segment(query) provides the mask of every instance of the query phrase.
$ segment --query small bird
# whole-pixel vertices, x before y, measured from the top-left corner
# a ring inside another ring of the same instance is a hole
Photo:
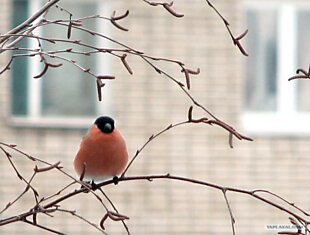
[[[123,172],[128,162],[128,154],[126,144],[120,132],[114,125],[114,121],[111,117],[105,116],[101,116],[96,119],[94,123],[89,129],[86,135],[82,140],[78,151],[74,160],[74,168],[79,177],[83,174],[83,181],[91,181],[92,185],[96,182],[101,182],[110,179],[118,179],[117,176]]]

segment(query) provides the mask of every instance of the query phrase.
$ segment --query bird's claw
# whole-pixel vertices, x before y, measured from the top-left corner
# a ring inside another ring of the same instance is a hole
[[[89,182],[84,182],[89,186],[87,187],[83,186],[85,185],[81,185],[81,189],[86,189],[88,190],[84,192],[87,193],[90,191],[89,188],[92,188],[90,189],[94,191],[100,187],[93,181],[87,181]]]
[[[119,177],[118,176],[114,176],[113,178],[113,182],[116,186],[119,182]]]
[[[93,191],[97,190],[99,187],[94,181],[91,181],[91,184],[90,184]]]

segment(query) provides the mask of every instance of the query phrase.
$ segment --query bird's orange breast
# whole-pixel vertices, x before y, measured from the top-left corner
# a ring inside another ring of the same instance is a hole
[[[122,173],[126,166],[128,159],[128,154],[126,144],[122,136],[118,130],[114,129],[112,133],[107,134],[101,132],[94,124],[89,130],[86,136],[82,141],[79,149],[74,161],[74,165],[75,169],[79,176],[82,174],[83,168],[83,164],[85,164],[85,171],[84,180],[92,180],[99,181],[116,176]]]

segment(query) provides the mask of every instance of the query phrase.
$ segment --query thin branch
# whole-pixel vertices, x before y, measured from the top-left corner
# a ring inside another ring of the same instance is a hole
[[[196,73],[189,69],[185,68],[183,63],[179,61],[161,58],[158,58],[146,55],[130,47],[111,38],[104,35],[82,27],[72,25],[72,27],[89,33],[106,39],[116,44],[125,48],[126,53],[138,56],[153,68],[154,68],[156,72],[165,76],[171,80],[178,85],[193,103],[194,104],[206,112],[214,119],[213,123],[222,127],[228,131],[232,133],[239,139],[252,140],[245,136],[238,134],[235,129],[230,126],[216,117],[202,105],[196,101],[192,95],[188,91],[190,88],[190,83],[189,74],[199,74],[199,68]],[[166,72],[161,69],[149,60],[157,61],[161,60],[164,61],[168,61],[176,64],[180,66],[185,75],[186,80],[187,88],[185,88],[183,83],[177,80]],[[99,49],[95,47],[81,42],[77,41],[58,39],[48,39],[52,42],[66,42],[75,44],[93,49]],[[118,56],[123,64],[128,71],[132,72],[124,61],[124,55]],[[101,88],[97,82],[97,89],[99,100],[101,100]],[[62,22],[55,22],[53,23],[68,27],[68,25]],[[46,38],[37,36],[29,36],[34,37],[41,40],[46,40]],[[238,40],[242,38],[245,34],[237,37]],[[89,72],[88,69],[79,68],[84,71]],[[225,23],[228,23],[222,16],[220,13],[221,18],[223,19]],[[213,5],[211,4],[212,8],[216,10],[219,13]],[[92,74],[93,77],[97,75]],[[62,58],[65,60],[67,58]],[[76,67],[75,63],[73,63]]]
[[[31,186],[31,182],[35,176],[37,174],[35,173],[33,174],[29,181],[28,180],[24,178],[15,165],[12,159],[10,158],[12,158],[11,154],[6,151],[1,145],[0,148],[5,154],[10,164],[14,170],[18,178],[26,184],[26,188],[25,189],[13,202],[7,204],[5,208],[2,210],[0,214],[2,213],[6,210],[11,206],[19,199],[30,189],[32,190],[36,203],[38,203],[38,197],[39,195],[37,191],[34,187]],[[14,148],[13,146],[12,148]]]
[[[252,141],[252,139],[248,137],[244,136],[238,132],[233,128],[227,124],[218,119],[213,120],[206,117],[199,118],[197,119],[193,118],[193,106],[190,106],[188,112],[188,120],[184,121],[174,124],[170,124],[166,127],[155,134],[152,134],[142,146],[137,150],[135,154],[130,161],[121,176],[122,177],[124,177],[127,172],[140,153],[144,150],[144,148],[148,145],[154,140],[159,137],[166,132],[170,130],[179,126],[192,123],[196,124],[199,123],[203,123],[211,125],[215,124],[220,126],[225,129],[229,132],[229,143],[231,148],[232,146],[232,140],[233,136],[235,136],[240,140],[245,140]]]
[[[15,34],[19,32],[30,25],[30,24],[38,18],[43,14],[52,6],[56,4],[60,0],[50,0],[35,13],[29,18],[25,21],[16,27],[11,30],[7,33],[3,35],[2,36],[0,39],[0,43],[4,42],[7,39],[13,34]]]
[[[229,213],[231,221],[233,235],[237,234],[235,232],[235,219],[233,215],[231,207],[226,194],[227,192],[226,188],[225,187],[222,191],[224,197]]]
[[[267,190],[264,190],[258,189],[253,191],[252,190],[253,194],[258,193],[263,193],[271,195],[281,200],[287,204],[291,206],[296,209],[302,213],[306,216],[310,216],[310,213],[309,213],[295,205],[295,203],[291,202],[280,196],[274,193]]]
[[[58,196],[67,189],[71,186],[75,184],[76,184],[76,182],[72,182],[70,183],[59,190],[55,193],[51,195],[44,198],[46,201],[54,197]]]
[[[168,174],[164,174],[160,175],[139,176],[135,176],[125,177],[119,179],[119,182],[128,181],[144,180],[148,181],[152,181],[158,179],[165,179],[177,181],[185,182],[193,184],[200,185],[216,189],[223,191],[223,190],[241,194],[244,194],[250,196],[271,206],[279,210],[283,211],[297,219],[298,219],[306,223],[309,223],[310,221],[291,211],[281,205],[278,204],[272,201],[271,201],[252,192],[256,190],[246,190],[235,188],[222,186],[217,184],[210,183],[205,181],[198,180],[190,178]],[[113,184],[113,180],[111,180],[98,184],[99,188],[100,187],[110,184]]]
[[[98,187],[100,188],[98,188],[100,191],[104,196],[110,204],[115,211],[115,212],[119,214],[119,211],[118,210],[112,201],[109,197],[102,189],[103,188]],[[128,235],[130,235],[130,232],[128,227],[124,220],[121,220],[122,223]]]
[[[161,180],[159,179],[166,180],[170,180],[184,182],[199,185],[216,189],[223,191],[224,190],[236,193],[243,194],[250,196],[273,207],[286,213],[299,220],[304,222],[306,225],[310,222],[301,216],[278,204],[277,203],[253,193],[254,189],[250,191],[236,188],[229,187],[225,187],[220,185],[185,177],[168,174],[160,174],[158,175],[154,175],[132,176],[128,177],[124,176],[119,179],[119,182],[134,181],[148,181]],[[85,188],[81,188],[59,198],[43,206],[43,208],[47,209],[56,205],[63,201],[76,195],[87,191],[89,190]],[[25,218],[32,215],[34,213],[30,211],[19,215],[20,216],[15,216],[7,218],[0,220],[0,226],[18,221],[22,218]],[[97,185],[98,187],[102,187],[107,185],[114,184],[114,180],[108,180]]]
[[[129,15],[129,11],[128,9],[125,13],[125,14],[118,16],[116,16],[116,11],[113,11],[113,13],[110,19],[111,23],[117,28],[124,31],[128,31],[128,29],[120,25],[117,21],[123,19]]]
[[[31,183],[34,178],[36,174],[35,171],[32,176],[28,182],[24,190],[24,191],[21,192],[12,202],[8,202],[6,206],[0,211],[0,215],[1,214],[7,210],[12,206],[19,200],[29,191]]]
[[[104,231],[98,226],[94,223],[90,221],[84,217],[76,213],[76,211],[69,210],[65,209],[60,209],[60,207],[57,211],[70,214],[71,215],[85,222],[96,229],[97,230],[101,232],[102,233],[107,235],[108,234]]]
[[[162,130],[155,134],[152,134],[144,144],[138,149],[133,157],[130,161],[129,163],[123,172],[121,176],[121,178],[123,178],[131,166],[138,156],[144,149],[147,145],[155,139],[160,136],[166,132],[171,129],[182,125],[187,124],[190,122],[188,121],[184,121],[175,124],[171,124],[166,127]]]
[[[231,216],[232,225],[233,227],[234,219],[226,194],[228,191],[236,193],[248,195],[273,207],[285,212],[306,226],[309,224],[309,221],[301,216],[281,205],[257,194],[257,192],[264,192],[261,190],[254,190],[250,191],[236,188],[226,187],[208,182],[185,177],[168,174],[163,174],[161,175],[153,175],[131,176],[130,177],[122,176],[119,180],[119,182],[132,181],[138,181],[142,180],[147,181],[160,180],[158,179],[167,180],[180,181],[217,189],[222,191]],[[45,229],[45,227],[39,227],[42,225],[37,225],[36,215],[39,213],[49,214],[59,210],[58,204],[78,194],[85,192],[90,192],[95,193],[84,183],[79,181],[64,171],[58,166],[51,168],[61,172],[68,177],[83,185],[84,187],[56,198],[52,201],[45,204],[43,199],[32,209],[22,214],[6,218],[0,220],[0,226],[1,226],[19,221],[24,221],[40,228]],[[32,161],[38,161],[42,163],[45,163],[50,166],[54,166],[56,164],[51,164],[31,156],[17,149],[15,145],[11,145],[0,142],[0,144],[20,153]],[[110,211],[105,207],[107,211],[106,215],[102,220],[102,227],[106,216],[116,221],[121,220],[128,219],[128,217],[120,214],[117,212],[115,213]],[[188,113],[188,122],[192,122],[194,123],[208,121],[204,118],[194,119],[192,113],[194,108],[190,107]],[[114,184],[114,180],[109,180],[96,185],[100,188],[110,184]],[[34,216],[33,222],[28,222],[27,217]],[[164,132],[170,129],[174,125],[170,125],[162,131]],[[283,201],[290,206],[292,206],[285,198]],[[151,136],[148,140],[152,140],[155,136]],[[97,199],[102,203],[102,199]],[[95,194],[96,198],[100,196]],[[281,199],[283,197],[276,196]],[[182,126],[182,123],[177,124]],[[275,194],[268,192],[275,196]],[[5,150],[4,153],[8,151]]]
[[[64,233],[57,231],[48,227],[46,227],[42,225],[35,223],[32,222],[26,219],[24,219],[23,222],[24,222],[31,225],[35,227],[37,227],[44,230],[48,231],[48,232],[60,235],[65,235]]]
[[[241,39],[245,37],[248,32],[248,31],[246,28],[245,32],[240,35],[236,37],[233,34],[229,26],[230,26],[229,22],[224,17],[217,9],[209,0],[206,0],[206,1],[208,4],[220,18],[223,22],[233,42],[235,46],[237,46],[240,51],[244,56],[248,56],[248,54],[243,47],[240,41]]]
[[[296,74],[300,74],[301,72],[301,75],[296,75],[289,78],[288,81],[294,80],[297,79],[310,79],[310,63],[309,66],[308,71],[305,70],[300,68],[298,70],[297,68]]]
[[[108,210],[108,209],[99,196],[93,191],[89,185],[77,179],[73,176],[69,174],[60,167],[55,167],[53,168],[57,170],[60,172],[68,178],[73,180],[76,184],[77,183],[84,187],[83,188],[82,192],[90,192],[100,203],[105,209],[107,212]],[[21,154],[26,157],[30,160],[39,162],[49,166],[53,166],[54,165],[50,163],[35,157],[31,156],[28,154],[20,150],[14,145],[7,144],[2,142],[0,142],[0,145],[6,146],[7,147]],[[73,192],[68,194],[64,196],[66,198],[64,199],[72,197],[71,196],[80,193],[75,191]],[[57,199],[55,199],[53,204],[48,206],[49,207],[44,207],[42,208],[46,208],[46,209],[51,207],[57,205]],[[30,212],[30,216],[32,213],[34,212]],[[29,186],[32,188],[32,187],[30,184]],[[59,201],[63,201],[63,198],[62,200]],[[1,149],[3,149],[1,146]],[[36,192],[35,190],[34,193]],[[1,227],[1,222],[0,225]]]
[[[184,16],[184,14],[179,13],[175,11],[172,7],[174,2],[172,0],[170,3],[166,2],[158,2],[154,1],[142,0],[146,3],[152,6],[161,6],[168,12],[172,15],[178,18],[180,18]]]

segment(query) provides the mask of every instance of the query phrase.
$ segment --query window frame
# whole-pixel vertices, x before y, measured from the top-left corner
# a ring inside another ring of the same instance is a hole
[[[38,79],[34,79],[32,75],[40,73],[41,66],[39,60],[34,60],[34,58],[24,58],[27,68],[27,92],[28,94],[26,103],[27,107],[27,114],[21,115],[13,114],[12,110],[10,111],[9,120],[10,125],[17,127],[28,127],[61,128],[85,128],[89,127],[89,123],[92,123],[95,117],[104,113],[111,113],[112,109],[110,100],[111,98],[111,86],[109,89],[105,89],[102,95],[103,102],[96,101],[96,114],[82,117],[74,116],[66,117],[65,115],[51,116],[43,116],[41,112],[42,107],[41,105],[42,99],[41,88],[44,78]],[[95,72],[99,74],[109,73],[110,61],[105,55],[101,55],[96,58]],[[41,0],[26,0],[28,7],[28,11],[27,16],[29,17],[32,13],[37,11],[42,5],[43,1]],[[88,0],[86,2],[95,3],[99,12],[103,15],[109,14],[109,8],[99,0]],[[102,24],[99,20],[98,25],[98,30],[105,32],[109,37],[110,31],[110,27],[106,27],[106,24]],[[97,43],[104,47],[109,47],[110,43],[99,37],[97,37]],[[29,40],[27,45],[31,48],[35,48],[37,45],[35,40]],[[103,70],[102,66],[98,66],[103,63],[106,65],[104,71]],[[15,94],[10,94],[12,98]],[[11,101],[11,110],[13,104]],[[86,1],[80,1],[84,3]]]
[[[243,127],[247,133],[263,135],[265,134],[272,135],[294,135],[299,136],[306,135],[310,135],[310,112],[297,111],[297,87],[298,81],[293,81],[289,82],[288,78],[294,75],[297,68],[298,52],[297,54],[298,39],[296,31],[297,29],[296,25],[298,14],[298,10],[310,10],[310,4],[303,3],[285,2],[286,3],[276,2],[272,3],[263,1],[257,2],[247,2],[245,5],[245,13],[249,10],[257,9],[257,10],[274,8],[279,11],[277,18],[278,23],[277,38],[277,47],[278,51],[277,60],[277,76],[276,80],[277,88],[277,96],[276,94],[277,103],[275,111],[248,111],[244,106],[241,118]],[[243,81],[246,81],[246,76]]]

